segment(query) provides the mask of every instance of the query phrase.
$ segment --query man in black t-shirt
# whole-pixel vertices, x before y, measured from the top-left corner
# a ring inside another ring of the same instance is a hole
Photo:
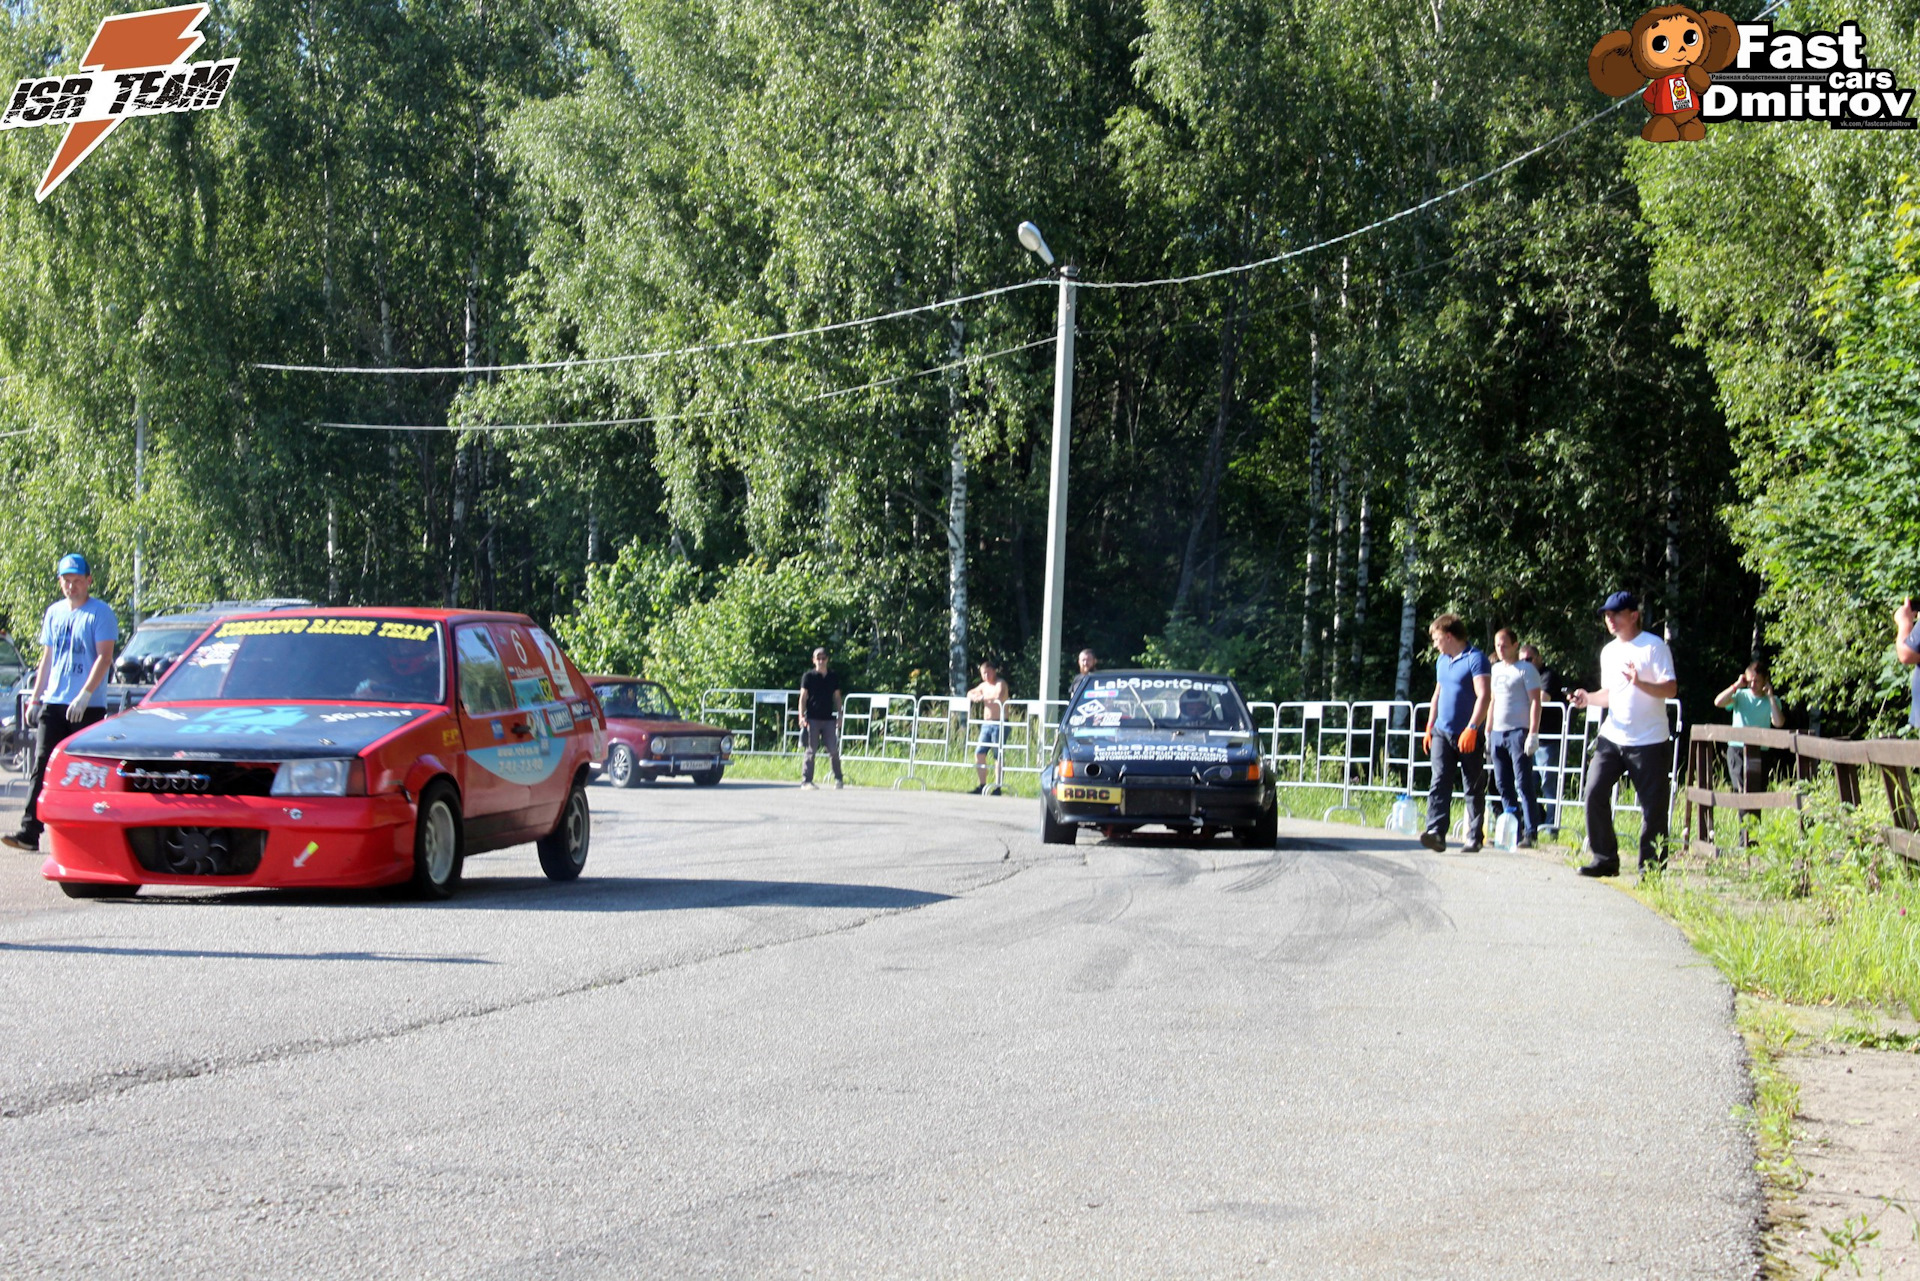
[[[840,675],[829,670],[829,652],[823,646],[813,652],[813,668],[802,676],[799,687],[805,751],[801,788],[812,789],[816,753],[823,744],[828,750],[836,788],[844,788],[839,739],[839,721],[843,699],[843,690]]]

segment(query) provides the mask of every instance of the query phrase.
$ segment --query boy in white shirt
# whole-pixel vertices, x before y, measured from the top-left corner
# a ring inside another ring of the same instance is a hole
[[[1670,802],[1670,734],[1664,702],[1678,693],[1671,651],[1662,639],[1641,629],[1639,601],[1631,592],[1615,591],[1600,609],[1613,638],[1600,655],[1601,690],[1574,690],[1571,701],[1577,707],[1602,707],[1608,712],[1587,765],[1584,801],[1591,862],[1579,869],[1581,876],[1610,877],[1619,873],[1618,844],[1611,811],[1611,791],[1623,774],[1631,779],[1641,810],[1640,868],[1643,873],[1664,866]]]

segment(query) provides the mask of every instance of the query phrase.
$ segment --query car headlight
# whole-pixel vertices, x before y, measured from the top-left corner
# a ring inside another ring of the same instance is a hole
[[[720,751],[722,755],[730,756],[734,749],[734,742],[732,734],[727,734],[722,737],[720,741]]]
[[[314,759],[282,762],[279,766],[270,793],[276,796],[342,796],[348,794],[353,762],[345,759]]]
[[[664,739],[656,738],[651,741],[650,748],[651,753],[656,756],[662,756],[668,753],[669,745]]]

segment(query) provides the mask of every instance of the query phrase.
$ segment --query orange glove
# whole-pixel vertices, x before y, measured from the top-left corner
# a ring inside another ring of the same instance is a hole
[[[1479,744],[1479,732],[1477,728],[1470,725],[1460,733],[1458,741],[1460,750],[1464,753],[1472,753],[1476,751]]]
[[[1422,749],[1424,754],[1431,755],[1432,751],[1432,730],[1430,726],[1423,735],[1422,740]]]

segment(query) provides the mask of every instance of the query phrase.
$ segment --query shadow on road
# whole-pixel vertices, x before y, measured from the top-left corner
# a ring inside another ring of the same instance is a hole
[[[0,943],[0,952],[24,952],[113,956],[233,960],[362,961],[459,965],[491,965],[496,963],[479,957],[430,955],[365,951],[304,953],[298,952],[270,952],[37,943]]]
[[[454,898],[444,902],[420,902],[397,897],[392,891],[247,889],[179,894],[176,886],[148,887],[137,897],[101,901],[96,908],[177,906],[330,907],[371,907],[389,911],[517,910],[563,912],[645,912],[769,906],[885,910],[916,908],[949,899],[951,895],[879,885],[720,879],[596,877],[590,875],[572,883],[556,884],[543,877],[480,876],[463,880]],[[140,949],[66,947],[66,950],[140,953]],[[392,954],[368,954],[364,959],[431,959]],[[319,959],[357,959],[355,954],[327,954]],[[209,955],[249,955],[240,953],[205,953]],[[41,945],[0,945],[33,948]]]

